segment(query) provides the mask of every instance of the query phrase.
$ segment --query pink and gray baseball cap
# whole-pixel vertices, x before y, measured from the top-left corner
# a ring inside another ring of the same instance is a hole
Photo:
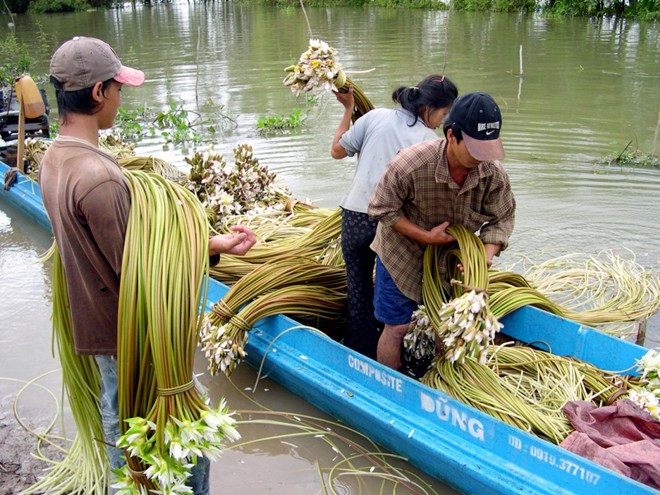
[[[499,136],[502,125],[502,119],[500,110],[497,104],[491,96],[482,92],[473,92],[458,97],[454,102],[450,112],[445,121],[445,125],[455,125],[461,129],[463,138],[466,144],[467,149],[471,156],[478,160],[483,161],[501,160],[506,156]]]
[[[62,44],[53,55],[50,62],[50,75],[60,83],[64,92],[77,91],[92,87],[98,82],[103,82],[113,79],[120,83],[130,86],[139,86],[143,84],[145,77],[143,72],[123,65],[112,47],[103,41],[95,38],[76,36]]]

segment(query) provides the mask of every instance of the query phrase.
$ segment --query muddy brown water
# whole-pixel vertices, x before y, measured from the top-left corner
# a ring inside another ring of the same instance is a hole
[[[602,165],[604,157],[618,153],[627,145],[656,154],[660,113],[660,26],[630,21],[575,19],[545,19],[538,16],[340,8],[306,9],[313,33],[339,50],[340,60],[376,106],[389,106],[391,91],[398,85],[413,85],[429,73],[445,70],[463,92],[482,90],[492,93],[504,112],[503,139],[507,155],[505,161],[518,202],[516,227],[509,250],[497,261],[502,266],[518,262],[523,255],[536,262],[573,252],[594,255],[606,249],[635,258],[646,270],[660,270],[660,235],[657,224],[660,217],[660,170]],[[256,155],[297,197],[335,208],[351,180],[355,162],[331,160],[329,146],[342,109],[332,96],[321,96],[315,104],[293,96],[281,83],[286,68],[307,48],[308,30],[304,14],[297,8],[280,9],[223,2],[197,3],[175,2],[165,5],[47,16],[14,16],[16,37],[33,45],[37,71],[45,72],[47,55],[64,39],[78,33],[100,37],[114,45],[125,64],[142,68],[148,77],[144,87],[123,89],[124,108],[166,110],[169,102],[216,118],[216,134],[211,133],[208,125],[197,127],[206,140],[198,149],[206,149],[211,144],[231,162],[236,144],[250,143]],[[11,403],[26,382],[35,380],[19,397],[20,415],[36,428],[42,428],[58,415],[59,389],[58,363],[50,351],[50,274],[36,259],[51,245],[49,235],[0,202],[0,420],[13,417]],[[337,462],[335,451],[317,438],[265,440],[227,451],[213,467],[213,494],[297,494],[324,493],[317,466],[329,471]],[[202,376],[215,399],[226,396],[232,409],[246,411],[264,408],[331,419],[266,378],[251,392],[257,373],[244,365],[229,380]],[[256,129],[259,116],[287,114],[300,107],[306,118],[301,129],[266,136]],[[183,167],[190,150],[163,146],[161,138],[141,143],[139,154],[155,154]],[[335,480],[336,494],[379,493],[380,484],[347,476]],[[289,425],[264,426],[244,424],[244,438],[257,439],[292,430]],[[396,464],[429,482],[428,493],[453,493],[451,489],[425,476],[406,463]],[[646,346],[660,346],[660,323],[657,317],[649,322]],[[31,37],[40,25],[47,36],[40,49]],[[0,14],[0,36],[5,33],[8,17]],[[67,432],[71,430],[65,409],[62,415]],[[198,372],[204,372],[203,361],[198,359]],[[383,493],[394,493],[390,483]]]

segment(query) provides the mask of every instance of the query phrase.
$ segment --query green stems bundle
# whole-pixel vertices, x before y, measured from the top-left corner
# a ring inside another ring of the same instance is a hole
[[[460,401],[514,426],[558,444],[573,431],[561,408],[569,401],[587,400],[601,405],[619,388],[615,385],[616,377],[596,368],[588,363],[562,357],[527,347],[493,346],[489,351],[490,359],[483,365],[472,359],[467,359],[460,367],[443,360],[436,360],[433,367],[422,379],[422,383],[445,392]]]
[[[211,322],[212,317],[208,315],[202,326],[200,334],[201,345],[209,362],[209,368],[213,374],[222,372],[229,376],[246,355],[244,348],[247,341],[250,329],[258,322],[268,316],[279,314],[304,315],[326,318],[333,318],[341,311],[345,302],[345,291],[340,291],[323,286],[308,284],[300,284],[281,287],[261,295],[246,305],[235,315],[230,318],[224,325],[217,327]]]
[[[271,260],[284,260],[294,258],[305,258],[322,260],[329,259],[322,257],[329,246],[335,246],[338,251],[341,226],[340,210],[336,209],[330,215],[324,216],[309,230],[300,236],[292,237],[274,242],[257,244],[244,256],[223,255],[221,263],[211,269],[210,273],[212,277],[225,283],[231,285],[244,276],[259,266]],[[334,257],[330,258],[338,266],[343,265],[343,258]]]
[[[198,394],[193,381],[193,361],[199,326],[199,308],[205,292],[205,277],[208,273],[208,225],[203,207],[192,193],[158,175],[137,171],[125,171],[130,186],[132,202],[127,228],[123,259],[118,320],[118,364],[119,408],[123,435],[117,444],[127,453],[127,464],[121,471],[117,487],[129,493],[138,493],[142,490],[157,490],[163,493],[186,493],[185,483],[190,474],[190,469],[199,456],[216,457],[225,438],[234,439],[238,437],[224,401],[214,410]]]
[[[240,309],[243,305],[263,294],[282,287],[307,283],[323,286],[339,292],[346,292],[346,271],[341,268],[322,264],[310,259],[293,257],[280,260],[271,260],[259,266],[236,282],[220,300],[215,303],[204,319],[203,325],[216,329],[226,324]]]
[[[154,172],[171,181],[179,181],[183,179],[184,175],[182,171],[177,167],[164,159],[152,156],[130,156],[118,159],[119,164],[126,169],[131,170],[139,170],[147,172]]]
[[[53,464],[44,477],[23,492],[27,495],[45,493],[54,495],[65,494],[105,494],[107,489],[107,451],[104,443],[100,409],[100,375],[94,357],[89,355],[77,355],[74,347],[68,295],[64,269],[57,247],[54,243],[48,255],[52,259],[53,327],[53,340],[61,364],[63,385],[77,430],[76,435],[64,459]]]
[[[484,362],[487,356],[487,347],[494,339],[501,326],[489,308],[487,290],[488,284],[488,268],[485,250],[480,239],[459,223],[447,227],[447,232],[457,239],[458,247],[450,251],[446,261],[456,277],[452,282],[452,299],[447,301],[443,291],[438,262],[438,246],[428,246],[425,252],[422,291],[423,307],[415,312],[411,333],[415,334],[403,341],[408,346],[417,346],[429,333],[429,327],[435,331],[443,350],[441,359],[462,363],[467,357],[476,357],[480,362]],[[427,353],[428,349],[424,347],[422,351],[416,349],[414,354]],[[458,264],[462,265],[462,270],[455,268]]]
[[[254,233],[259,243],[277,243],[293,238],[298,238],[309,232],[321,220],[336,213],[336,208],[319,208],[293,200],[287,201],[283,209],[270,208],[266,210],[252,211],[245,214],[227,216],[222,223],[223,232],[230,232],[230,226],[241,225],[249,227]]]

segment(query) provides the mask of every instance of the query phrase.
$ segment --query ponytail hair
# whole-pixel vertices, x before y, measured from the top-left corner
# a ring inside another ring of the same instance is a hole
[[[415,125],[419,119],[423,120],[422,112],[425,110],[431,111],[450,106],[458,95],[458,91],[453,82],[443,75],[430,75],[413,87],[408,87],[402,86],[395,89],[392,95],[393,102],[399,104],[403,109],[407,110],[414,115],[415,119],[409,126]]]

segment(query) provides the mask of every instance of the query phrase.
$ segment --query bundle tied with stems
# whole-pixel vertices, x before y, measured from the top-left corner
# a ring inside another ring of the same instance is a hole
[[[127,463],[118,474],[118,481],[114,486],[126,494],[148,491],[171,494],[188,493],[190,489],[185,484],[190,476],[190,470],[200,456],[214,458],[220,453],[224,441],[238,439],[235,423],[223,399],[216,409],[197,391],[193,378],[193,362],[200,320],[199,307],[205,295],[208,270],[208,225],[203,207],[194,195],[181,186],[154,174],[138,171],[124,171],[131,189],[131,205],[126,234],[120,286],[118,321],[118,360],[119,411],[122,436],[116,445],[125,451]]]
[[[221,299],[205,314],[200,333],[200,343],[208,361],[208,367],[213,374],[220,372],[230,376],[234,369],[246,356],[245,348],[250,330],[257,322],[266,317],[277,314],[303,315],[324,318],[334,318],[341,310],[345,302],[346,280],[345,271],[341,268],[322,264],[310,259],[292,257],[272,260],[258,267],[237,281]]]
[[[283,84],[291,89],[297,97],[303,92],[318,91],[337,91],[345,93],[352,87],[355,100],[355,106],[352,117],[353,122],[375,107],[364,93],[346,74],[338,60],[337,50],[330,46],[324,41],[317,39],[310,39],[308,49],[302,53],[297,63],[284,69],[289,73],[283,80]]]
[[[428,246],[425,252],[422,291],[423,304],[414,312],[411,329],[404,339],[404,345],[412,349],[417,358],[432,352],[435,345],[430,343],[432,336],[442,350],[440,357],[454,363],[463,363],[466,358],[473,357],[480,362],[485,362],[489,345],[494,341],[495,335],[502,326],[493,315],[488,302],[488,266],[484,247],[480,239],[459,223],[447,227],[447,232],[456,238],[458,247],[450,250],[447,259],[448,267],[462,265],[462,271],[453,267],[452,298],[448,300],[443,289],[439,267],[438,248],[434,246]]]

